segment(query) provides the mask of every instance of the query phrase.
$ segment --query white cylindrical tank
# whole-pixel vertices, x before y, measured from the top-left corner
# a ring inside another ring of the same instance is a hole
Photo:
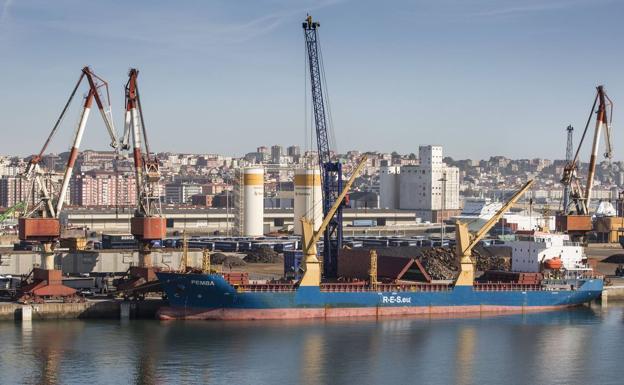
[[[384,166],[380,168],[380,208],[395,209],[399,209],[399,188],[400,166]]]
[[[295,169],[294,188],[294,235],[301,235],[302,231],[301,218],[304,217],[314,222],[314,231],[319,228],[323,219],[322,194],[320,172],[318,168]]]
[[[257,236],[262,236],[264,232],[264,168],[249,168],[243,170],[243,201],[244,199],[243,208],[243,235],[252,237]]]

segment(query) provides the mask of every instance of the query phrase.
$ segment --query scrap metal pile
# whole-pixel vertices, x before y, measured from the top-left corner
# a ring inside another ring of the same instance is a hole
[[[410,258],[418,260],[432,280],[448,280],[455,279],[459,271],[459,261],[452,248],[444,247],[394,247],[392,248],[382,248],[376,249],[379,256],[388,256]],[[508,247],[485,247],[477,246],[473,251],[472,257],[476,262],[476,271],[483,271],[490,270],[505,271],[510,271],[510,251]]]
[[[212,253],[211,256],[211,263],[218,265],[223,265],[230,268],[235,267],[245,266],[246,262],[239,257],[227,255],[222,253]]]
[[[244,261],[248,263],[278,263],[283,262],[283,257],[278,252],[274,251],[272,247],[268,246],[263,246],[255,250],[248,252],[244,258]]]
[[[420,261],[423,266],[432,279],[437,280],[446,280],[453,279],[457,276],[459,269],[459,263],[452,248],[436,247],[434,248],[423,248],[420,256],[416,258]],[[505,271],[510,271],[510,258],[499,254],[493,253],[489,250],[485,248],[474,248],[472,256],[476,263],[476,271],[483,271],[490,270]]]

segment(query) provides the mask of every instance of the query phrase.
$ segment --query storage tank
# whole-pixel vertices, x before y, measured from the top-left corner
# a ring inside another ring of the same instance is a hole
[[[395,209],[399,209],[399,182],[400,166],[385,166],[380,168],[380,208]]]
[[[318,168],[295,169],[294,188],[294,235],[302,235],[302,227],[300,219],[303,217],[313,221],[315,231],[319,228],[323,219],[322,194],[320,172]]]
[[[243,202],[243,235],[252,237],[263,235],[264,211],[264,168],[248,168],[244,170],[243,179]]]

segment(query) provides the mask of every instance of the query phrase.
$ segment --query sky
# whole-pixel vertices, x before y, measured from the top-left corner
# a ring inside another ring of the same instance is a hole
[[[83,66],[88,65],[110,84],[114,120],[118,131],[123,129],[124,88],[129,68],[138,68],[143,110],[153,152],[217,153],[241,156],[259,146],[277,144],[310,147],[310,101],[301,23],[308,12],[321,23],[320,37],[337,150],[418,152],[418,145],[443,144],[445,154],[457,159],[483,159],[496,154],[516,158],[564,158],[566,125],[573,124],[578,142],[599,84],[603,84],[615,105],[613,121],[614,159],[623,160],[618,102],[624,99],[624,0],[448,0],[424,1],[314,0],[110,1],[80,0],[0,0],[0,153],[25,155],[38,152],[64,105]],[[102,120],[95,112],[90,118],[81,148],[106,149],[109,143]],[[67,151],[78,116],[80,103],[77,97],[50,149],[54,151]],[[584,144],[583,158],[588,158],[590,143]]]

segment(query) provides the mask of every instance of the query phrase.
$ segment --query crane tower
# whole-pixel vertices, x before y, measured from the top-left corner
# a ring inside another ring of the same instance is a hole
[[[318,29],[321,24],[313,20],[309,14],[302,25],[304,33],[311,86],[311,90],[319,165],[321,172],[321,178],[323,201],[323,216],[327,215],[343,188],[342,171],[342,164],[332,158],[329,140],[329,129],[326,111],[327,101],[323,89],[323,82],[322,59],[318,36]],[[342,240],[343,204],[340,204],[325,230],[323,240],[323,272],[325,277],[335,277],[337,273],[337,260],[338,250],[342,248]]]
[[[144,121],[137,78],[140,71],[134,68],[129,71],[129,79],[125,88],[126,107],[124,131],[122,146],[127,147],[131,135],[132,141],[137,200],[137,205],[131,223],[131,232],[138,241],[139,251],[139,266],[132,266],[129,271],[129,280],[120,285],[120,289],[126,291],[132,291],[151,281],[157,280],[153,269],[152,252],[153,242],[162,240],[166,235],[166,220],[162,214],[160,199],[160,188],[159,184],[161,177],[158,161],[151,154]]]

